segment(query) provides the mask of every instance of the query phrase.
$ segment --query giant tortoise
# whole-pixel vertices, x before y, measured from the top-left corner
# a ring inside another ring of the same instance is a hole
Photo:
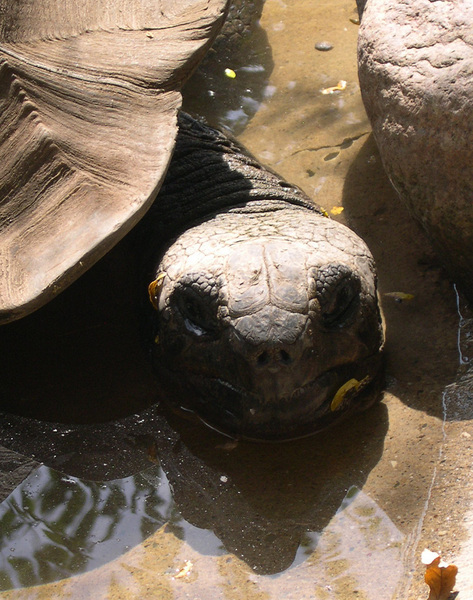
[[[377,397],[383,336],[372,256],[364,243],[350,229],[332,220],[301,191],[260,165],[246,150],[218,131],[180,112],[180,87],[218,31],[225,14],[224,0],[21,0],[14,3],[0,0],[1,143],[0,180],[1,223],[0,266],[1,321],[18,319],[49,301],[106,253],[128,232],[140,277],[137,292],[148,304],[143,310],[152,357],[160,383],[172,403],[227,434],[253,439],[286,439],[307,435],[371,404]]]

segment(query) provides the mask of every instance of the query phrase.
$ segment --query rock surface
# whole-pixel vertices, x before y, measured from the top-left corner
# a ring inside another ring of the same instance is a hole
[[[426,231],[445,266],[472,301],[473,297],[472,263],[473,259],[473,161],[471,140],[473,135],[473,4],[465,1],[453,2],[442,0],[411,0],[407,2],[391,2],[387,0],[369,0],[363,13],[358,45],[359,76],[363,99],[385,167],[393,185],[413,215]]]

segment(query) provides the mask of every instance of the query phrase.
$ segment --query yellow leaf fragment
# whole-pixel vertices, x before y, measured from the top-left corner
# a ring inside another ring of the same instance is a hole
[[[401,292],[386,292],[388,293],[384,293],[384,296],[390,297],[400,302],[404,301],[408,301],[412,300],[415,296],[413,294]]]
[[[226,68],[224,72],[225,72],[225,74],[228,78],[235,79],[236,77],[236,73],[233,69],[229,68]]]
[[[347,83],[345,80],[340,80],[337,84],[336,86],[331,87],[323,89],[322,89],[321,93],[325,95],[329,94],[333,94],[333,93],[338,91],[342,91],[346,89]]]
[[[351,397],[355,394],[370,381],[370,377],[366,376],[360,381],[354,378],[349,380],[339,388],[331,402],[330,408],[332,412],[336,410],[340,407],[347,396]]]
[[[185,564],[183,568],[180,570],[178,572],[175,576],[174,579],[178,579],[182,578],[186,576],[191,572],[193,565],[193,564],[189,559]]]
[[[455,584],[458,568],[454,565],[447,565],[445,562],[441,561],[441,557],[437,554],[425,549],[422,554],[421,560],[426,566],[426,570],[424,578],[425,583],[429,586],[430,591],[428,600],[447,600]]]
[[[332,208],[330,212],[334,215],[338,215],[342,213],[344,211],[344,207],[342,206],[336,206]]]
[[[159,297],[164,281],[165,273],[160,273],[155,280],[150,283],[148,287],[149,298],[151,303],[157,311],[159,307]]]

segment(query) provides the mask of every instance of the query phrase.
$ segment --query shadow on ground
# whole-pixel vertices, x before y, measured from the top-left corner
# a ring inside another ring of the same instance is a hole
[[[454,380],[458,365],[456,296],[452,283],[442,269],[436,256],[420,228],[413,221],[393,190],[383,169],[372,135],[364,144],[350,168],[344,185],[343,202],[348,225],[366,241],[375,258],[378,271],[380,296],[386,323],[387,388],[412,408],[443,419],[440,399],[444,388]],[[413,299],[401,301],[391,296],[394,291],[412,295]]]

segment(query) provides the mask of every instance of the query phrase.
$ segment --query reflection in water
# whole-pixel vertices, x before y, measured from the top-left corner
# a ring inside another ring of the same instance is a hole
[[[249,565],[255,573],[274,574],[289,568],[293,563],[300,544],[307,532],[320,532],[332,518],[351,486],[361,487],[381,455],[387,424],[385,406],[379,405],[372,410],[315,437],[284,444],[256,444],[242,443],[229,452],[221,447],[222,441],[211,436],[201,436],[191,423],[174,423],[179,429],[179,439],[168,434],[156,440],[160,461],[172,487],[174,499],[183,517],[198,527],[212,530],[227,549]]]
[[[80,573],[105,563],[124,553],[147,537],[165,522],[171,520],[169,487],[162,485],[162,475],[158,467],[139,475],[106,483],[87,482],[74,477],[65,476],[49,468],[42,466],[32,473],[0,506],[0,527],[2,534],[0,553],[0,589],[33,585],[52,581]]]
[[[320,541],[327,547],[327,536],[337,541],[338,556],[336,560],[345,561],[347,574],[357,582],[357,588],[364,591],[371,598],[378,598],[380,590],[384,590],[387,596],[393,593],[401,580],[403,572],[401,545],[404,540],[404,536],[380,507],[365,494],[353,487],[347,495],[329,528]]]
[[[210,51],[183,90],[184,99],[183,108],[192,114],[203,116],[210,124],[224,129],[236,135],[242,131],[264,101],[270,98],[275,89],[268,83],[273,67],[271,48],[266,33],[259,23],[264,0],[237,0],[231,4],[229,15],[222,31]]]
[[[212,534],[205,535],[184,520],[174,506],[169,486],[159,467],[155,467],[140,475],[104,484],[100,484],[64,476],[49,468],[41,467],[20,486],[1,507],[0,522],[4,533],[0,555],[0,589],[45,583],[87,571],[122,555],[168,521],[168,530],[192,546],[201,555],[221,556],[226,553],[218,538]],[[289,569],[273,577],[253,576],[252,581],[261,590],[276,598],[282,593],[289,598],[295,597],[291,577],[296,575],[300,584],[310,577],[316,590],[357,590],[367,598],[375,600],[381,588],[390,597],[402,577],[400,556],[403,536],[384,512],[368,497],[352,486],[323,533],[308,531],[304,532],[294,560]],[[272,542],[281,550],[280,539]]]
[[[104,483],[62,475],[50,468],[40,466],[1,506],[0,524],[4,533],[1,550],[1,585],[3,589],[52,581],[95,568],[125,553],[166,523],[165,534],[184,541],[199,556],[220,556],[231,552],[257,576],[277,576],[289,569],[312,568],[313,554],[320,555],[320,543],[327,538],[326,525],[338,521],[359,494],[347,492],[348,488],[359,489],[381,455],[387,424],[385,406],[379,405],[368,413],[314,438],[278,445],[240,444],[226,448],[229,440],[187,422],[168,423],[161,414],[150,411],[127,421],[127,435],[123,437],[124,423],[107,424],[107,433],[118,458],[134,439],[136,448],[140,441],[153,450],[153,460],[162,464],[144,469],[141,461],[141,473]],[[103,449],[96,443],[96,455],[91,449],[97,438],[97,426],[77,426],[78,435],[72,435],[71,426],[48,425],[49,437],[44,437],[44,424],[19,418],[24,427],[29,423],[29,438],[36,441],[36,458],[54,466],[64,465],[64,452],[73,472],[74,454],[78,455],[77,469],[86,477],[89,463],[90,472],[97,473],[96,464],[103,456]],[[353,539],[357,552],[365,545],[364,537]],[[62,446],[53,439],[64,440],[64,431],[69,432]],[[154,438],[149,432],[150,425],[156,433]],[[51,443],[56,451],[50,455]]]
[[[227,439],[187,421],[182,422],[170,415],[171,424],[154,408],[123,421],[99,426],[79,426],[53,425],[11,416],[8,438],[12,444],[11,431],[16,418],[17,431],[24,432],[16,439],[15,450],[34,455],[37,460],[62,470],[67,463],[69,474],[80,473],[83,478],[63,477],[43,466],[6,500],[6,515],[1,522],[13,522],[14,539],[8,533],[4,543],[5,559],[10,565],[9,550],[12,541],[23,543],[24,532],[35,522],[34,539],[38,537],[38,523],[47,523],[45,538],[65,539],[60,548],[83,548],[79,558],[61,557],[61,565],[43,570],[24,568],[40,581],[47,581],[96,566],[127,550],[165,523],[169,532],[204,553],[220,554],[222,546],[247,564],[256,574],[278,574],[301,560],[299,549],[302,540],[306,551],[315,548],[318,533],[331,521],[351,485],[361,487],[381,455],[387,426],[385,405],[379,405],[370,411],[315,437],[284,444],[240,444],[229,451],[225,446]],[[99,433],[108,439],[107,456],[127,457],[133,447],[134,462],[125,461],[120,469],[139,467],[141,473],[105,484],[83,481],[102,472],[98,466],[105,456]],[[147,468],[150,448],[159,458],[163,471]],[[29,580],[27,575],[15,578],[9,577],[15,585]],[[212,536],[202,536],[201,530],[212,532]],[[7,441],[0,427],[1,440]]]
[[[404,536],[380,507],[357,487],[352,487],[343,500],[337,512],[325,529],[318,535],[306,533],[306,543],[299,548],[297,557],[291,569],[273,578],[259,579],[259,587],[269,594],[269,598],[299,598],[301,589],[313,589],[315,599],[356,597],[368,600],[379,600],[381,589],[384,598],[393,598],[403,576],[402,557],[402,546]],[[305,585],[291,589],[297,576],[297,582],[305,580]]]
[[[51,469],[41,466],[1,505],[0,522],[4,534],[0,551],[0,586],[2,590],[45,583],[88,571],[125,554],[122,560],[127,563],[126,552],[167,522],[166,530],[183,539],[201,556],[223,556],[226,552],[217,536],[209,532],[205,535],[182,518],[173,502],[169,485],[160,468],[156,466],[139,475],[102,484],[62,475]],[[381,589],[391,598],[402,576],[401,548],[403,536],[384,512],[367,496],[356,487],[351,487],[323,533],[304,531],[294,560],[287,570],[269,577],[253,575],[251,580],[255,588],[273,598],[299,598],[302,589],[315,589],[316,594],[332,590],[338,594],[348,593],[355,590],[365,598],[376,600]],[[281,540],[276,538],[271,542],[282,552]]]

